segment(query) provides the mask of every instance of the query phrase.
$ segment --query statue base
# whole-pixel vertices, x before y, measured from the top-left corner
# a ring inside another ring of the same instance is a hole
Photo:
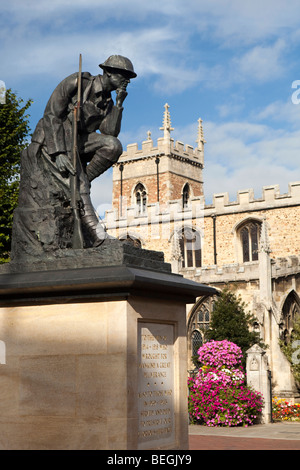
[[[38,256],[24,255],[18,259],[18,257],[9,263],[0,266],[0,273],[18,273],[42,271],[53,270],[76,269],[87,267],[118,266],[123,265],[127,265],[167,272],[171,272],[171,267],[169,263],[165,263],[163,252],[142,249],[134,246],[128,243],[122,242],[115,238],[107,237],[103,242],[100,247],[80,249],[58,249],[54,251],[45,251]]]
[[[0,274],[0,340],[4,348],[0,378],[0,449],[5,450],[109,450],[188,449],[186,310],[186,304],[195,302],[196,297],[215,294],[215,290],[188,280],[172,273],[160,254],[153,254],[125,244],[108,242],[106,256],[104,248],[69,252],[63,257],[61,253],[56,253],[56,263],[52,258],[34,262],[31,271],[24,265],[2,266]],[[109,255],[110,265],[100,264]]]

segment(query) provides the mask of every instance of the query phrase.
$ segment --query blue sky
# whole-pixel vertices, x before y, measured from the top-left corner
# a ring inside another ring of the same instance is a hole
[[[300,83],[300,9],[299,0],[191,0],[146,0],[12,0],[1,6],[0,29],[0,80],[25,100],[31,98],[34,102],[30,109],[32,132],[42,113],[51,93],[60,80],[77,70],[79,53],[83,55],[83,69],[93,74],[102,73],[97,65],[112,54],[121,54],[131,58],[138,76],[129,85],[120,137],[125,150],[128,144],[145,140],[149,129],[155,142],[160,135],[165,102],[169,103],[174,139],[196,146],[198,117],[202,118],[206,143],[205,149],[204,187],[206,202],[210,203],[213,193],[229,192],[230,200],[236,200],[238,190],[253,188],[257,197],[261,197],[263,186],[278,184],[282,194],[288,192],[288,183],[300,180]],[[93,183],[92,192],[94,205],[101,212],[111,204],[111,170]]]

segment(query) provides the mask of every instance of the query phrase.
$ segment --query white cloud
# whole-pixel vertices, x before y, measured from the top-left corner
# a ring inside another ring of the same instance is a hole
[[[233,59],[232,63],[237,79],[248,80],[256,80],[260,82],[266,82],[282,76],[286,70],[286,65],[284,60],[283,60],[286,47],[285,41],[279,39],[274,44],[266,46],[256,46],[246,52],[242,57]]]
[[[236,201],[238,190],[253,189],[256,197],[261,197],[263,186],[279,184],[281,193],[287,192],[289,182],[300,180],[300,162],[299,157],[300,125],[291,125],[289,130],[279,126],[284,120],[285,114],[288,115],[290,108],[289,103],[278,102],[271,104],[259,113],[253,113],[251,121],[229,121],[222,123],[215,121],[203,121],[204,135],[206,141],[204,155],[204,167],[203,174],[206,203],[211,203],[213,194],[228,191],[231,201]],[[173,123],[175,128],[173,137],[195,147],[197,132],[197,122],[180,127],[176,127],[176,123]],[[269,118],[278,118],[277,127],[273,128],[268,121],[262,122],[264,115]],[[283,108],[283,116],[277,116]],[[300,104],[297,110],[300,114]]]
[[[211,0],[208,2],[189,2],[192,6],[189,16],[188,2],[185,2],[188,19],[193,22],[198,21],[199,27],[205,34],[212,34],[217,41],[222,43],[224,48],[228,48],[250,45],[278,36],[282,36],[289,33],[291,29],[298,28],[300,13],[298,0],[290,0],[288,3],[284,0],[254,0],[250,1],[230,0]]]
[[[230,54],[243,43],[239,38],[251,31],[253,41],[273,37],[276,29],[284,28],[286,24],[298,24],[293,17],[299,17],[298,10],[293,11],[293,1],[284,6],[281,17],[278,3],[284,5],[282,1],[262,3],[213,0],[205,2],[171,0],[163,2],[156,0],[146,3],[139,0],[116,1],[79,0],[28,1],[13,0],[2,7],[2,13],[7,21],[2,28],[2,66],[10,69],[11,73],[23,75],[51,73],[57,75],[57,69],[64,75],[77,64],[77,54],[83,51],[86,66],[90,67],[109,54],[115,52],[130,56],[139,71],[139,76],[154,76],[154,87],[161,92],[180,92],[194,86],[199,82],[211,83],[243,78],[252,78],[264,81],[282,73],[282,54],[285,43],[284,39],[275,41],[274,45],[256,45],[250,50],[244,49],[244,54],[232,61],[228,78],[228,63],[226,59],[224,64],[205,63],[205,57],[202,53],[202,43],[205,51],[206,39],[218,45],[218,49],[224,47],[224,40],[234,37],[236,41],[234,48],[230,45]],[[13,49],[10,39],[13,35]]]
[[[27,22],[38,19],[42,21],[49,20],[53,17],[57,18],[61,17],[62,21],[66,22],[78,14],[83,15],[88,19],[90,15],[94,22],[97,21],[103,23],[110,19],[119,19],[124,21],[133,15],[138,19],[145,19],[153,13],[158,13],[169,16],[181,14],[185,9],[179,0],[165,0],[163,3],[159,0],[154,0],[146,3],[139,0],[113,0],[115,1],[107,0],[53,0],[50,2],[47,0],[39,0],[39,3],[35,0],[10,0],[10,2],[5,4],[1,7],[2,13],[13,14],[18,21]]]
[[[239,189],[253,188],[256,194],[260,194],[263,186],[275,184],[279,184],[287,187],[288,183],[292,181],[298,181],[300,177],[299,144],[300,140],[300,129],[288,131],[281,129],[273,129],[269,126],[258,124],[229,122],[223,125],[219,125],[210,122],[206,124],[207,132],[205,151],[204,187],[206,196],[211,199],[213,193],[228,192],[233,199]]]
[[[13,55],[9,47],[2,52],[2,62],[4,66],[6,80],[16,79],[16,71],[18,79],[32,77],[38,81],[42,75],[51,76],[59,80],[78,68],[78,54],[83,54],[83,68],[95,74],[100,72],[97,65],[113,53],[124,55],[131,59],[138,74],[139,79],[143,78],[154,77],[154,88],[161,92],[179,92],[195,84],[199,77],[199,72],[194,74],[191,68],[187,69],[183,63],[179,69],[178,59],[172,58],[179,47],[183,47],[182,37],[178,32],[165,27],[146,27],[130,31],[113,29],[101,31],[79,32],[66,33],[62,31],[50,37],[39,31],[32,36],[24,36],[21,30],[16,35]],[[169,61],[165,60],[166,50],[170,55]]]
[[[290,99],[287,101],[278,100],[271,103],[264,108],[252,113],[252,117],[258,120],[267,121],[277,123],[288,123],[290,129],[300,129],[300,103],[295,105],[292,101],[292,94],[293,90],[291,88]]]
[[[257,160],[255,165],[249,165],[245,164],[243,168],[236,169],[231,172],[224,166],[207,162],[204,172],[204,192],[207,205],[212,202],[213,194],[228,193],[230,201],[236,201],[237,197],[238,191],[242,190],[253,189],[256,198],[261,197],[264,186],[273,185],[277,185],[280,181],[280,193],[283,194],[287,192],[289,183],[300,179],[298,174],[294,171],[286,168],[282,165],[271,165],[265,162]]]

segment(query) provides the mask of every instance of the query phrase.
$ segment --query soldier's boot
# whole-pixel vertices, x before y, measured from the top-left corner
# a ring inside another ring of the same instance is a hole
[[[91,203],[90,198],[88,194],[82,194],[81,198],[83,206],[82,211],[83,214],[81,218],[82,222],[88,233],[94,247],[100,246],[108,236],[104,226],[99,220]]]

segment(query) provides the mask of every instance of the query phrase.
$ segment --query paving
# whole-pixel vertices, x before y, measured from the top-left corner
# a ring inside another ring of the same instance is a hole
[[[189,449],[192,450],[300,450],[300,422],[277,422],[279,423],[262,424],[245,427],[211,427],[196,425],[189,425]]]

